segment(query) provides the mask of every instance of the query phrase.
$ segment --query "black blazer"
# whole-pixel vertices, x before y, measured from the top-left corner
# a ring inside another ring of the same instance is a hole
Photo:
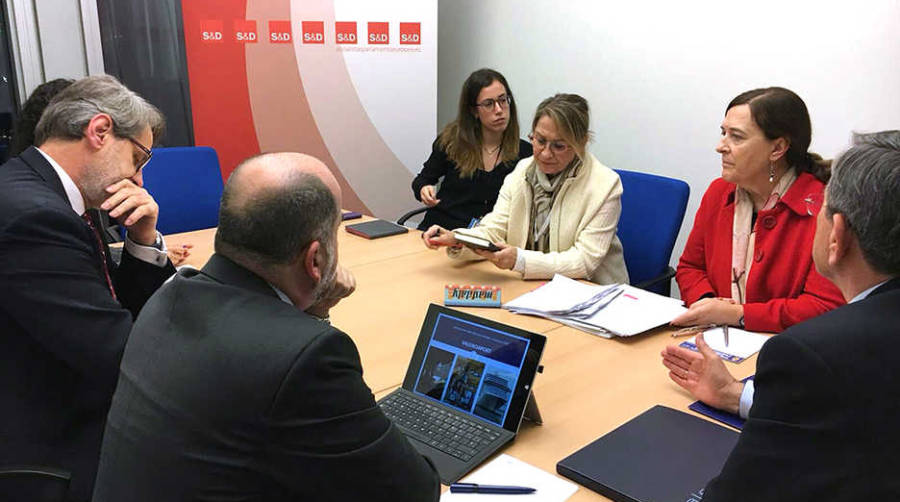
[[[72,471],[71,495],[76,501],[89,499],[98,458],[103,424],[117,379],[119,361],[136,312],[163,281],[174,273],[173,266],[157,267],[123,253],[121,266],[108,262],[120,303],[110,295],[93,231],[73,211],[58,176],[40,152],[32,147],[0,167],[0,361],[0,464],[42,464]]]
[[[364,381],[357,349],[349,336],[282,301],[264,280],[220,255],[214,255],[201,272],[181,272],[152,297],[137,320],[123,356],[120,377],[108,418],[93,502],[218,500],[417,501],[437,500],[440,485],[435,471],[380,410]]]
[[[753,404],[739,440],[719,475],[706,488],[703,501],[895,500],[900,499],[900,361],[900,279],[895,278],[877,289],[864,300],[844,306],[794,326],[767,341],[759,355]]]
[[[498,197],[499,191],[506,176],[513,171],[519,160],[532,156],[533,150],[531,143],[519,139],[519,153],[515,160],[501,163],[489,172],[480,169],[476,171],[471,178],[461,178],[457,167],[436,140],[432,145],[433,151],[423,166],[422,170],[413,180],[412,187],[415,198],[421,202],[420,190],[423,186],[436,184],[443,177],[437,196],[441,201],[438,205],[428,209],[418,229],[425,230],[435,223],[449,230],[468,227],[473,218],[480,218],[492,210]]]

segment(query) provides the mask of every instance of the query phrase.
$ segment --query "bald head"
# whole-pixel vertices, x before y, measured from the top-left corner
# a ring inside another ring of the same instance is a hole
[[[324,163],[314,157],[304,154],[293,152],[281,152],[256,155],[245,160],[237,167],[228,180],[236,199],[241,201],[254,198],[268,191],[276,191],[299,181],[306,176],[312,176],[319,179],[331,192],[339,208],[341,204],[341,192],[338,182]]]
[[[264,265],[283,265],[292,262],[310,243],[317,241],[327,244],[332,242],[339,215],[341,195],[338,183],[326,166],[316,158],[299,153],[286,152],[263,154],[247,159],[238,166],[228,180],[223,193],[215,242],[216,252],[239,262],[254,261]]]

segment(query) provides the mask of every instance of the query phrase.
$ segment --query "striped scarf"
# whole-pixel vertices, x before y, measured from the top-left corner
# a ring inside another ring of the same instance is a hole
[[[540,251],[545,253],[549,251],[549,238],[550,212],[556,197],[565,179],[574,177],[582,163],[577,156],[565,169],[551,178],[539,169],[535,161],[526,174],[526,179],[531,187],[533,198],[532,203],[530,235],[527,244],[527,249]]]

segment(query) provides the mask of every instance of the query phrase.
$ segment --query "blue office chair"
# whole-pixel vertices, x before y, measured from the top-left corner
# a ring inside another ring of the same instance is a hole
[[[675,241],[678,235],[685,212],[690,191],[688,184],[680,180],[632,171],[616,170],[623,184],[622,211],[618,225],[617,234],[624,248],[624,257],[630,280],[633,286],[667,296],[671,296],[671,280],[676,272],[669,264]]]
[[[176,233],[214,227],[218,225],[218,213],[223,186],[222,176],[217,155],[212,147],[170,147],[153,149],[152,159],[143,170],[144,185],[159,205],[158,230],[164,234]]]

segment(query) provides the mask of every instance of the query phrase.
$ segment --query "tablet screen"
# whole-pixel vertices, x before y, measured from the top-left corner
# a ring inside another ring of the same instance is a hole
[[[510,405],[522,374],[531,340],[491,326],[455,315],[453,311],[438,313],[429,333],[422,333],[420,337],[428,335],[427,347],[416,374],[413,392],[445,404],[477,418],[502,427],[510,411]]]

